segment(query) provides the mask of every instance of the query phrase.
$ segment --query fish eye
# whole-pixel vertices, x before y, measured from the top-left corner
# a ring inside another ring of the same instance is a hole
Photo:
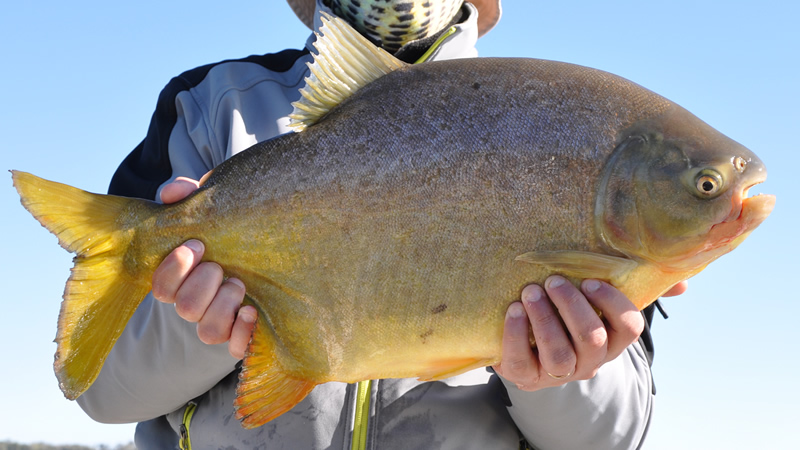
[[[722,181],[720,174],[715,171],[706,169],[700,172],[697,177],[695,185],[698,194],[703,198],[713,197],[721,191]]]
[[[733,164],[735,169],[738,173],[742,173],[744,170],[746,166],[747,162],[741,157],[736,156],[733,160]]]

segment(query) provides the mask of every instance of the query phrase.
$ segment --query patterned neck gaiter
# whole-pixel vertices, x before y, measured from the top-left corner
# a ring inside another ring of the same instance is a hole
[[[354,28],[377,45],[393,54],[407,42],[428,37],[436,33],[449,24],[462,5],[463,0],[328,0],[327,2],[335,14],[349,22]]]

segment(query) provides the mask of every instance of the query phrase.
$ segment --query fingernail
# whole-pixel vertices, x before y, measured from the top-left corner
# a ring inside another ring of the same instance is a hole
[[[228,278],[227,281],[237,285],[238,286],[244,289],[245,287],[244,283],[240,280],[236,278]]]
[[[565,283],[565,279],[559,276],[551,276],[547,281],[548,287],[552,288],[556,288],[559,287]]]
[[[253,309],[252,307],[242,307],[238,312],[238,316],[247,323],[254,323],[257,317],[257,313]]]
[[[543,297],[541,289],[537,286],[532,288],[528,288],[523,291],[524,295],[523,300],[527,303],[534,303],[540,301]]]
[[[516,319],[523,317],[525,313],[522,304],[518,302],[513,302],[509,307],[507,311],[508,317]]]
[[[194,251],[199,253],[204,251],[204,246],[202,242],[198,240],[194,239],[191,239],[187,241],[183,244],[185,245]]]
[[[601,286],[600,282],[596,280],[587,280],[585,281],[584,282],[584,289],[588,292],[595,292],[599,290]]]

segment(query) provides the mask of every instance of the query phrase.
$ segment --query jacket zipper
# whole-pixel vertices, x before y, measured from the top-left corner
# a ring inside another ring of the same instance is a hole
[[[353,430],[351,450],[366,450],[367,434],[370,406],[371,380],[359,381],[357,387],[355,410],[355,416]]]

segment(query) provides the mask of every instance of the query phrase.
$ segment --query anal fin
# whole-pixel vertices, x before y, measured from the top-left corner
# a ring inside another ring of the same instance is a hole
[[[257,322],[244,360],[237,387],[237,396],[234,402],[237,417],[244,428],[255,428],[264,424],[288,411],[305,398],[308,393],[317,385],[314,381],[294,377],[283,372],[281,366],[275,357],[274,342],[263,319],[261,317]]]

